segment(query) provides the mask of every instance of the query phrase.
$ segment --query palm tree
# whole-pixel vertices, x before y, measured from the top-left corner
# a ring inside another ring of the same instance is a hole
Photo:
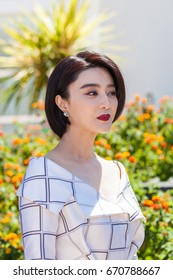
[[[103,27],[108,17],[104,14],[100,14],[91,20],[87,20],[87,15],[89,7],[88,1],[83,1],[80,6],[78,0],[70,0],[68,7],[64,1],[59,1],[58,4],[52,6],[52,10],[49,12],[38,6],[34,9],[34,13],[30,14],[26,14],[21,19],[17,21],[13,27],[8,26],[5,30],[7,36],[7,40],[0,40],[0,68],[8,70],[5,76],[0,77],[1,91],[1,98],[0,102],[5,106],[3,108],[5,111],[13,99],[16,105],[19,105],[22,99],[27,95],[29,110],[31,110],[31,104],[44,95],[48,77],[54,67],[62,58],[93,46],[97,43],[94,38],[108,31]]]

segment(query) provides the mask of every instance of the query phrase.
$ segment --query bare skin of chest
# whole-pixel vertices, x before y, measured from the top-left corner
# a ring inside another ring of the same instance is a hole
[[[118,166],[116,166],[116,164],[109,162],[103,159],[100,159],[96,161],[91,164],[81,163],[82,164],[77,164],[73,162],[63,162],[63,160],[62,159],[60,163],[54,157],[49,155],[47,157],[64,168],[75,176],[81,179],[81,180],[89,185],[105,196],[110,200],[113,200],[116,196],[118,192],[118,188],[120,181],[120,174]]]

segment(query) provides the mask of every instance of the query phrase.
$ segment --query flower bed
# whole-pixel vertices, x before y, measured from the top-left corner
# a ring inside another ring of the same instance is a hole
[[[126,108],[124,115],[112,126],[112,130],[107,135],[98,135],[96,139],[94,149],[101,156],[109,160],[120,160],[125,166],[129,175],[131,183],[134,189],[147,221],[145,225],[146,236],[144,243],[139,252],[139,259],[173,259],[173,223],[171,218],[173,213],[172,197],[173,197],[172,191],[163,192],[157,187],[150,185],[146,188],[143,187],[143,182],[147,182],[153,178],[158,177],[162,180],[167,180],[173,176],[173,166],[172,162],[173,154],[173,120],[172,116],[173,108],[173,99],[165,97],[161,100],[159,108],[155,109],[153,105],[148,105],[147,100],[136,95],[133,101]],[[5,134],[2,129],[0,133],[0,259],[23,259],[23,253],[21,236],[19,223],[18,210],[16,191],[22,179],[30,158],[31,157],[38,157],[46,153],[58,143],[58,141],[44,123],[40,125],[24,125],[15,124],[15,129],[13,133],[9,134]],[[32,106],[37,110],[41,104],[41,109],[45,108],[40,101]]]

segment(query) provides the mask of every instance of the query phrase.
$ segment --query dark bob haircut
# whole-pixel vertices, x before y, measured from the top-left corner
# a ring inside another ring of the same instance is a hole
[[[72,56],[70,56],[65,58],[59,62],[51,74],[49,78],[47,88],[45,102],[45,109],[48,122],[51,128],[55,134],[61,138],[66,131],[67,127],[70,123],[69,118],[65,117],[63,113],[55,103],[55,99],[56,95],[60,95],[64,99],[69,99],[69,85],[75,81],[78,77],[81,72],[90,68],[96,67],[100,67],[106,69],[111,75],[113,79],[117,93],[118,105],[116,113],[113,122],[116,121],[121,114],[124,107],[125,101],[125,90],[124,81],[121,73],[118,67],[115,62],[108,57],[104,55],[94,52],[88,51],[84,51]]]

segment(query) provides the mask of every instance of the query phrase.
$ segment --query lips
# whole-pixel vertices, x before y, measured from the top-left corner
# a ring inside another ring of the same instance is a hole
[[[108,121],[110,117],[110,114],[102,114],[104,115],[100,115],[100,116],[96,118],[103,121]]]

